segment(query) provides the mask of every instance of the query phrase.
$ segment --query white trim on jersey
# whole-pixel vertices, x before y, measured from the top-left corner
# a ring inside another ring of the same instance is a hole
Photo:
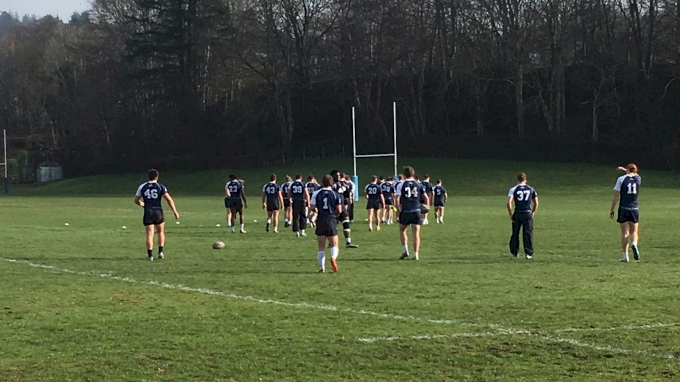
[[[508,197],[513,197],[514,195],[514,193],[516,189],[519,185],[517,185],[511,188],[510,189],[508,193]]]
[[[263,190],[261,191],[266,192],[266,187],[272,184],[279,186],[278,185],[276,182],[272,181],[269,182],[263,186]]]
[[[641,178],[639,175],[635,174],[627,174],[623,175],[618,178],[614,188],[615,191],[620,192],[621,190],[622,184],[626,177],[630,177],[633,178],[638,177],[641,185]]]
[[[321,190],[323,190],[323,188],[314,192],[310,199],[310,203],[309,201],[310,206],[316,206],[316,197]]]

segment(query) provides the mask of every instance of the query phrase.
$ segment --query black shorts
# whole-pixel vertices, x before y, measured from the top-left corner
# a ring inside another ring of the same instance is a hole
[[[347,220],[350,218],[350,215],[347,209],[343,205],[342,211],[339,216],[340,220],[339,222],[341,223],[342,221]]]
[[[367,202],[367,205],[366,210],[377,210],[381,208],[381,205],[380,200],[370,200],[370,198]]]
[[[385,204],[389,206],[395,205],[394,204],[394,202],[392,198],[385,198]]]
[[[269,212],[276,211],[280,210],[280,205],[278,200],[268,200],[267,203],[267,211]]]
[[[243,210],[243,205],[242,200],[241,198],[235,199],[237,198],[229,198],[225,203],[230,210],[239,211]]]
[[[145,226],[152,225],[159,225],[164,223],[164,215],[162,209],[148,209],[144,208],[143,223]]]
[[[284,199],[284,208],[287,208],[291,206],[291,204],[290,199]]]
[[[639,222],[639,210],[635,209],[636,210],[623,209],[619,208],[618,212],[617,221],[619,223],[624,223],[628,222],[637,223]]]
[[[421,217],[421,215],[418,211],[412,212],[408,212],[402,211],[399,215],[399,221],[400,225],[408,226],[409,225],[422,225],[423,221]]]
[[[320,219],[316,222],[316,236],[323,236],[330,237],[338,235],[337,227],[338,223],[337,219],[333,218],[326,218]]]
[[[434,203],[434,207],[444,207],[444,201],[439,199],[435,199],[433,205]]]

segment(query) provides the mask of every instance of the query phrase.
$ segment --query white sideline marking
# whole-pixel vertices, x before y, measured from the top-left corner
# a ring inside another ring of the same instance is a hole
[[[362,342],[392,341],[404,339],[418,339],[416,340],[443,338],[472,337],[478,337],[502,335],[527,335],[554,342],[567,343],[575,346],[625,354],[640,354],[669,359],[676,359],[674,354],[659,355],[648,353],[644,351],[637,351],[606,346],[584,343],[571,339],[557,337],[549,334],[519,329],[506,328],[495,324],[482,324],[468,323],[451,320],[442,320],[424,319],[419,317],[380,313],[370,311],[341,308],[329,305],[315,305],[304,302],[298,303],[291,303],[268,299],[264,300],[249,296],[243,296],[202,288],[193,288],[181,285],[154,281],[141,281],[125,277],[114,276],[110,273],[104,273],[75,271],[42,264],[38,264],[23,260],[0,258],[0,259],[11,263],[27,265],[32,267],[50,270],[55,272],[79,275],[94,276],[132,283],[154,285],[177,290],[213,295],[254,302],[301,308],[316,309],[359,314],[391,319],[450,325],[458,325],[472,327],[483,327],[495,329],[499,333],[462,333],[447,335],[426,335],[407,337],[382,337],[357,339]],[[629,330],[676,326],[672,324],[656,324],[621,327]],[[556,332],[596,331],[601,330],[616,330],[620,328],[607,328],[603,329],[591,328],[580,329],[576,328],[566,328]]]
[[[75,271],[42,264],[38,264],[23,260],[0,258],[0,260],[6,261],[11,263],[27,265],[36,268],[47,269],[55,272],[79,275],[94,276],[132,283],[153,285],[160,286],[165,288],[225,297],[236,299],[261,303],[293,307],[325,310],[358,314],[390,319],[405,321],[414,321],[428,323],[474,327],[488,327],[495,328],[495,325],[488,325],[462,322],[454,320],[443,320],[425,319],[417,317],[375,312],[364,310],[357,310],[337,307],[329,305],[317,305],[304,302],[296,303],[291,303],[268,299],[264,300],[249,296],[242,296],[234,294],[217,291],[210,289],[189,287],[179,284],[169,284],[164,282],[137,280],[126,277],[115,276],[110,273],[100,273],[92,271],[88,272]]]
[[[510,333],[498,333],[485,332],[481,333],[459,333],[444,335],[423,335],[404,337],[397,336],[383,337],[378,337],[360,338],[356,340],[367,343],[371,343],[383,341],[394,341],[408,339],[420,340],[439,339],[444,338],[448,339],[453,338],[485,337],[504,335]]]
[[[555,333],[576,332],[604,331],[632,330],[642,330],[658,328],[663,328],[674,327],[680,325],[677,323],[670,323],[666,324],[660,323],[653,323],[655,324],[637,325],[627,325],[618,327],[604,328],[568,328],[555,330]]]

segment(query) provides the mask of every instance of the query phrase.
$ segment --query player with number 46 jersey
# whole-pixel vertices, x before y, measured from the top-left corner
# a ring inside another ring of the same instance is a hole
[[[617,202],[619,203],[617,221],[620,225],[621,231],[621,242],[623,253],[622,262],[629,262],[628,251],[629,241],[635,260],[640,260],[640,255],[638,245],[639,213],[638,204],[638,198],[641,182],[641,178],[637,172],[638,169],[636,164],[632,163],[625,167],[619,167],[618,170],[627,172],[626,174],[618,178],[614,188],[615,192],[611,203],[610,214],[610,218],[614,219],[614,212]]]
[[[165,199],[171,208],[176,219],[180,217],[173,200],[168,192],[166,187],[158,182],[159,172],[155,169],[148,170],[148,177],[149,181],[139,186],[134,198],[134,203],[144,208],[143,223],[146,229],[146,243],[148,260],[153,261],[153,243],[154,233],[158,232],[158,241],[159,259],[164,259],[164,252],[163,254],[165,238],[164,227],[164,217],[162,205],[162,199]]]
[[[521,172],[517,177],[518,184],[509,190],[506,207],[512,222],[512,233],[509,245],[511,254],[517,258],[519,251],[519,234],[521,229],[523,234],[523,243],[526,259],[532,259],[534,251],[533,244],[533,217],[539,204],[537,193],[532,187],[527,184],[527,175]],[[514,202],[515,208],[513,213],[512,207]]]

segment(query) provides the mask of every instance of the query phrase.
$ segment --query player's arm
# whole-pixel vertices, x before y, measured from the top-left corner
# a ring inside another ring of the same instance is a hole
[[[304,195],[305,203],[308,205],[310,205],[310,196],[309,191],[305,186],[304,188]]]
[[[282,208],[283,206],[284,205],[282,192],[279,190],[277,193],[277,195],[279,200],[279,204]]]
[[[611,219],[613,219],[615,214],[615,212],[614,214],[615,208],[620,199],[620,191],[615,191],[614,195],[613,196],[610,208],[610,212],[609,214]]]
[[[444,202],[447,202],[448,198],[448,195],[446,191],[444,193]]]
[[[628,170],[624,167],[620,166],[616,168],[618,169],[617,170],[622,172],[626,172]]]
[[[509,214],[511,220],[513,220],[513,214],[512,210],[513,206],[513,196],[508,196],[506,207]]]
[[[144,207],[144,203],[140,195],[135,195],[134,199],[134,203],[142,207]]]
[[[380,198],[381,206],[385,206],[386,204],[385,205],[385,200],[384,196],[381,191],[379,194]]]
[[[245,187],[243,186],[241,190],[241,197],[243,201],[244,207],[245,208],[247,208],[247,201],[245,193]]]
[[[539,205],[539,200],[537,196],[536,195],[533,199],[532,208],[532,216],[534,215]]]
[[[226,197],[230,198],[231,196],[230,189],[229,191],[228,186],[225,186],[225,197]]]
[[[167,202],[173,212],[175,219],[179,219],[180,217],[180,215],[177,210],[173,199],[172,198],[169,193],[165,192],[163,195],[163,197]]]

